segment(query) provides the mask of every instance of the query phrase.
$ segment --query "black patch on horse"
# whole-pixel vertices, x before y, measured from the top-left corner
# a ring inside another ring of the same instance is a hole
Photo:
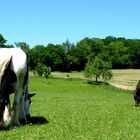
[[[12,57],[11,57],[10,61],[6,69],[5,70],[1,80],[0,91],[0,100],[1,98],[0,105],[0,120],[3,116],[4,110],[6,105],[8,105],[10,101],[9,96],[10,94],[14,92],[14,90],[11,84],[12,83],[16,82],[17,80],[16,74],[10,69],[10,68]]]

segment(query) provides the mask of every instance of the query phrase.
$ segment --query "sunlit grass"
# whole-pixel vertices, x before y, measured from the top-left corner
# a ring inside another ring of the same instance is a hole
[[[138,69],[125,69],[123,70],[113,70],[113,78],[110,82],[114,84],[115,86],[115,84],[118,85],[126,86],[126,89],[132,89],[134,90],[138,81],[139,79],[140,81],[140,70]]]
[[[30,85],[30,91],[36,93],[37,95],[33,97],[31,107],[32,117],[36,120],[27,125],[0,131],[0,138],[9,140],[13,139],[36,140],[40,139],[57,140],[100,140],[98,139],[105,140],[105,139],[116,140],[120,139],[127,140],[129,139],[134,140],[139,140],[140,136],[139,129],[140,131],[140,118],[139,120],[140,113],[140,109],[135,107],[134,108],[134,103],[132,93],[128,91],[121,90],[111,86],[102,84],[89,84],[84,80],[65,78],[61,79],[51,78],[47,80],[44,78],[40,78],[35,76],[31,76]]]
[[[140,70],[138,69],[123,69],[119,70],[112,70],[113,76],[113,78],[109,81],[108,81],[111,85],[116,86],[120,88],[131,90],[134,90],[138,81],[139,79],[140,81]],[[68,73],[70,72],[65,73],[57,72],[52,72],[52,77],[63,78],[76,78],[85,79],[83,72],[72,72]],[[104,80],[100,79],[98,80],[102,81]],[[95,80],[94,78],[93,80]]]

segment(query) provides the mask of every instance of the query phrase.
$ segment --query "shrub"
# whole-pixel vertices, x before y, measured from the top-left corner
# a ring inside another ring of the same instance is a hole
[[[36,72],[38,76],[42,77],[44,72],[44,67],[43,69],[44,65],[40,63],[40,65],[39,63],[35,69]]]
[[[46,79],[49,78],[49,77],[51,73],[51,68],[46,66],[43,66],[44,74],[44,75]]]
[[[50,76],[51,72],[51,68],[46,66],[42,64],[38,64],[35,70],[38,76],[43,77],[41,76],[45,76],[46,79]]]

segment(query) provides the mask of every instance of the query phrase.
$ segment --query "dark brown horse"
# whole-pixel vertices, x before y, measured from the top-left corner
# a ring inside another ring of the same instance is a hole
[[[134,92],[134,94],[135,106],[139,106],[140,100],[140,79],[137,84],[136,88]]]

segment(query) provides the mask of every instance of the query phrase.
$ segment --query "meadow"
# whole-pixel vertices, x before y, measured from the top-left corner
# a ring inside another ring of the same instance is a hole
[[[31,112],[32,117],[30,123],[19,127],[10,127],[0,130],[0,139],[9,140],[13,139],[20,140],[24,139],[25,140],[122,140],[140,140],[140,108],[134,106],[134,102],[133,98],[132,91],[127,90],[123,90],[110,85],[101,83],[97,84],[93,83],[88,84],[84,78],[77,78],[82,75],[80,72],[78,77],[67,76],[67,74],[63,74],[67,77],[61,76],[63,77],[57,76],[54,72],[52,78],[46,79],[31,75],[29,88],[32,93],[36,93],[36,96],[32,97]],[[120,76],[124,72],[120,71],[116,72],[116,77]],[[132,81],[128,84],[133,86],[134,83]],[[128,78],[131,74],[128,73]],[[76,73],[73,74],[77,75]]]
[[[138,81],[139,79],[140,81],[140,69],[120,69],[122,70],[118,69],[120,70],[115,69],[117,70],[112,70],[113,76],[111,80],[109,81],[108,81],[110,85],[112,85],[122,89],[130,90],[134,90]],[[52,75],[54,77],[59,78],[57,77],[62,78],[66,78],[68,76],[72,78],[86,79],[85,78],[83,74],[83,72],[70,72],[72,73],[67,72],[63,73],[59,72],[53,72]],[[99,81],[104,81],[101,79],[99,79]],[[95,80],[94,78],[93,80]]]

